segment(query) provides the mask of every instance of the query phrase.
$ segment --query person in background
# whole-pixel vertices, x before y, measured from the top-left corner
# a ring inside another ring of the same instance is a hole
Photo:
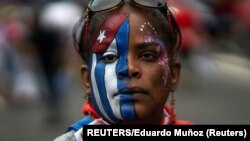
[[[47,120],[49,124],[53,123],[57,123],[63,120],[64,109],[62,107],[62,101],[65,94],[70,94],[74,90],[74,86],[72,80],[73,75],[71,75],[72,72],[68,70],[69,64],[74,66],[74,56],[69,58],[67,56],[72,56],[71,52],[73,44],[71,42],[71,33],[75,23],[81,16],[81,11],[80,6],[73,2],[69,1],[55,1],[57,2],[52,2],[45,5],[40,9],[37,10],[37,14],[33,30],[33,34],[31,38],[32,42],[36,47],[38,54],[40,65],[42,69],[44,82],[43,87],[46,89],[42,92],[45,94],[45,100],[47,108],[48,113]],[[65,85],[72,88],[69,92],[68,89]]]
[[[81,70],[82,78],[85,89],[87,100],[83,107],[83,112],[86,114],[84,118],[70,126],[64,134],[56,138],[55,141],[82,141],[82,130],[85,125],[94,125],[133,124],[140,125],[144,124],[157,125],[193,124],[189,121],[183,120],[177,120],[174,108],[175,101],[174,97],[174,93],[178,86],[181,66],[179,59],[179,53],[181,38],[179,29],[172,14],[168,8],[167,3],[163,0],[92,0],[89,4],[87,11],[75,26],[74,37],[77,50],[84,61]],[[170,106],[165,105],[170,97]]]

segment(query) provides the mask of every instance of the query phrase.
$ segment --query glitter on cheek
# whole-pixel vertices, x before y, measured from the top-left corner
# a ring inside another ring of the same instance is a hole
[[[161,66],[164,70],[165,71],[163,76],[162,77],[162,78],[164,82],[164,87],[165,87],[169,79],[170,71],[169,63],[169,59],[167,55],[167,52],[163,50],[162,49],[159,45],[156,50],[159,56],[160,56],[157,63]]]
[[[164,87],[165,87],[167,83],[169,78],[171,77],[169,77],[170,75],[170,71],[169,64],[167,61],[167,64],[161,67],[165,67],[163,68],[167,70],[164,71],[166,71],[162,77],[162,78],[164,82]]]
[[[166,66],[168,63],[168,58],[166,57],[161,57],[163,58],[159,58],[158,63],[158,64],[162,66]]]
[[[167,53],[167,52],[161,42],[157,41],[158,47],[157,45],[156,52],[157,52],[159,56],[158,63],[159,65],[164,66],[168,64],[168,60],[169,60]]]
[[[164,88],[166,86],[168,78],[168,74],[164,74],[162,78],[164,82]]]

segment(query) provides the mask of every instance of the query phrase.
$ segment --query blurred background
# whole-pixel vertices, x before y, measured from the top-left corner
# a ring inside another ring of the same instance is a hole
[[[74,49],[71,36],[74,23],[79,19],[88,0],[0,0],[0,141],[6,141],[22,140],[27,141],[38,140],[36,141],[52,140],[59,135],[63,133],[70,124],[84,116],[81,111],[83,100],[84,102],[84,91],[80,77],[80,71],[81,59]],[[172,11],[180,26],[183,37],[181,53],[182,68],[180,85],[178,89],[175,93],[177,101],[176,103],[177,117],[180,119],[187,119],[192,121],[196,124],[250,124],[250,84],[250,19],[249,15],[250,11],[250,0],[168,0]]]

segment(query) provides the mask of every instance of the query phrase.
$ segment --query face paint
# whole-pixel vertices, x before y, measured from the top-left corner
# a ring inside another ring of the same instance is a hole
[[[125,81],[129,80],[128,73],[128,52],[129,30],[129,14],[118,14],[113,16],[112,16],[103,22],[103,24],[97,30],[94,36],[92,46],[89,65],[90,69],[92,89],[91,99],[93,103],[95,109],[98,114],[106,120],[112,123],[117,123],[121,120],[128,120],[136,118],[135,107],[132,101],[132,95],[119,93],[119,91],[123,89],[128,87]],[[123,76],[122,78],[118,78],[118,76]]]
[[[166,69],[166,71],[162,78],[164,81],[164,86],[166,86],[168,80],[170,75],[169,60],[166,48],[164,46],[163,42],[159,40],[155,41],[158,43],[157,51],[159,55],[158,64],[162,66],[162,67]]]
[[[162,77],[162,78],[164,82],[164,86],[166,86],[167,82],[167,81],[169,78],[170,73],[169,62],[167,51],[164,44],[159,37],[158,38],[157,32],[154,27],[150,22],[143,22],[145,23],[141,24],[140,29],[141,32],[144,32],[144,39],[145,43],[153,43],[157,45],[156,52],[158,53],[159,57],[158,61],[157,63],[163,67],[166,68],[166,71]]]
[[[157,36],[157,32],[153,26],[150,22],[143,22],[145,23],[141,24],[140,29],[141,32],[145,31],[146,26],[147,27],[152,30],[155,36]]]

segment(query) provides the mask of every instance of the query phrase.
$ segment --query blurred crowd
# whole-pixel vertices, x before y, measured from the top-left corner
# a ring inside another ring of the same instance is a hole
[[[248,15],[250,6],[250,0],[230,0],[232,1],[223,0],[168,0],[173,6],[179,8],[175,11],[176,17],[182,31],[183,39],[183,46],[182,50],[185,55],[188,55],[190,51],[196,48],[202,48],[206,47],[212,50],[221,51],[231,53],[235,53],[242,56],[249,56],[250,52],[248,45],[249,45],[249,37],[250,19]]]
[[[53,120],[56,115],[60,115],[60,96],[66,93],[71,93],[75,85],[82,85],[77,81],[80,77],[80,67],[81,61],[74,49],[71,36],[72,29],[74,24],[80,17],[84,6],[87,2],[86,0],[73,1],[47,1],[39,2],[17,1],[15,2],[6,1],[0,4],[0,99],[0,107],[7,106],[10,104],[24,104],[37,102],[42,100],[48,105],[49,117]],[[250,53],[250,19],[248,14],[250,13],[250,0],[168,0],[172,11],[180,26],[183,37],[182,44],[182,61],[187,62],[192,54],[199,54],[206,57],[210,52],[215,52],[235,55],[249,59]]]
[[[72,37],[72,30],[75,22],[80,18],[82,11],[82,3],[75,1],[54,1],[56,2],[44,3],[39,3],[7,2],[0,4],[0,85],[0,107],[11,105],[31,104],[42,101],[48,106],[48,116],[49,120],[56,120],[59,115],[60,117],[60,98],[63,94],[72,92],[70,88],[74,89],[74,85],[77,83],[75,77],[79,77],[79,70],[75,69],[79,67],[81,62],[73,47]]]
[[[232,1],[224,0],[168,0],[172,8],[171,8],[176,18],[181,30],[182,34],[182,49],[181,51],[183,64],[187,64],[187,67],[195,73],[200,74],[204,76],[209,78],[211,74],[214,75],[218,74],[218,69],[216,65],[213,60],[217,54],[224,54],[223,58],[222,60],[232,63],[234,58],[236,58],[241,61],[237,61],[236,64],[231,64],[234,66],[242,65],[242,62],[249,62],[250,50],[249,46],[250,42],[250,19],[248,15],[250,11],[250,0],[230,0]],[[243,66],[239,66],[249,69],[250,67],[247,63],[243,63]],[[224,56],[228,56],[226,59]]]

